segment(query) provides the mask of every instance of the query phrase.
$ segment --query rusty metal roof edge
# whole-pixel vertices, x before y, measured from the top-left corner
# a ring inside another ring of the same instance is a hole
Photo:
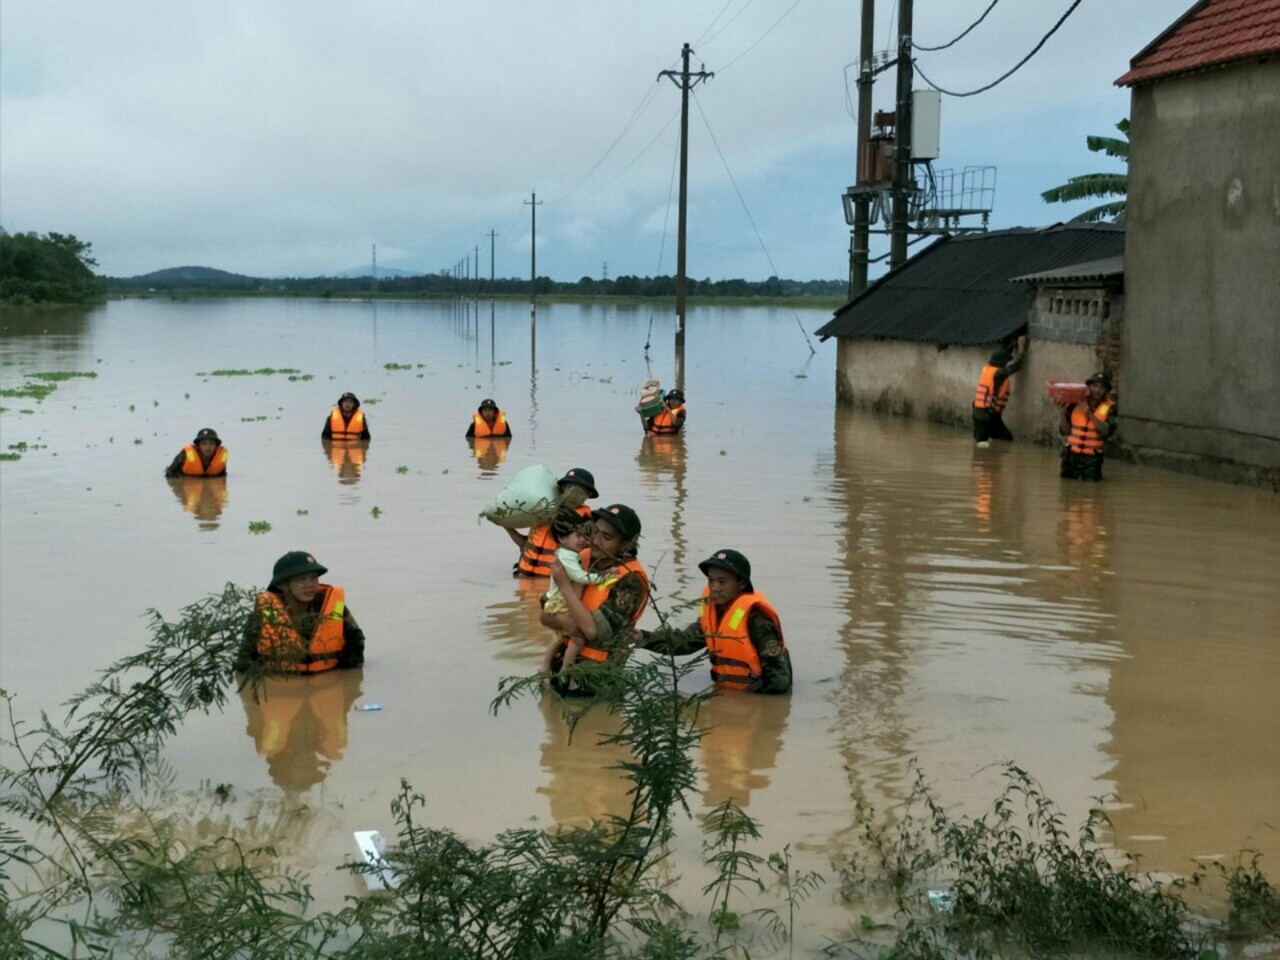
[[[1010,278],[1009,283],[1029,283],[1047,282],[1053,280],[1068,280],[1077,281],[1103,279],[1124,275],[1124,254],[1116,256],[1078,263],[1051,270],[1028,274]]]

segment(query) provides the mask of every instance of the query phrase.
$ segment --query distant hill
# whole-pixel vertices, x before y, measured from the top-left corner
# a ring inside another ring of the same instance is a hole
[[[409,271],[391,267],[379,266],[377,271],[379,280],[391,277],[417,277],[427,275],[419,271]],[[352,268],[329,275],[337,277],[348,278],[372,277],[372,265]]]
[[[164,287],[196,287],[208,289],[233,288],[238,289],[252,289],[257,287],[263,282],[256,278],[202,266],[182,266],[159,270],[129,278],[132,283],[159,288]]]

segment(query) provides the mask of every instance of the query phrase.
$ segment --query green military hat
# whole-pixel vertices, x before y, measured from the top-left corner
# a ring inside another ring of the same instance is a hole
[[[316,561],[313,555],[304,551],[291,551],[283,556],[275,563],[269,588],[273,588],[283,582],[298,576],[309,573],[320,575],[327,573],[328,569]]]
[[[565,485],[577,485],[585,490],[589,498],[595,498],[600,495],[595,487],[593,474],[588,470],[576,466],[567,471],[565,475],[557,481],[558,485],[562,490]]]
[[[197,433],[193,441],[194,445],[203,440],[211,440],[220,445],[221,441],[216,431],[212,428],[202,428]]]
[[[710,557],[697,565],[704,575],[708,574],[709,569],[714,568],[723,569],[735,575],[745,583],[747,592],[754,592],[751,580],[751,567],[747,558],[740,552],[730,549],[723,549],[717,551]]]
[[[592,517],[597,523],[602,522],[606,523],[620,533],[625,541],[630,542],[636,540],[641,532],[641,523],[635,511],[627,505],[621,504],[615,504],[593,511]]]

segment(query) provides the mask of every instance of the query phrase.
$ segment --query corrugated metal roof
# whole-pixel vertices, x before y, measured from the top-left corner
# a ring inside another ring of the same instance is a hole
[[[1114,82],[1118,85],[1127,86],[1188,72],[1224,65],[1244,59],[1280,54],[1280,0],[1201,0],[1130,61],[1131,69]]]
[[[1012,277],[1123,255],[1124,228],[1113,224],[1067,223],[1044,228],[1017,228],[995,232],[945,237],[872,284],[861,296],[837,310],[833,319],[816,332],[824,339],[835,337],[892,339],[953,345],[979,345],[1003,341],[1026,325],[1029,305],[1026,288],[1009,282]]]
[[[1048,283],[1066,281],[1082,281],[1101,280],[1123,275],[1124,269],[1124,255],[1116,256],[1011,278],[1012,283]]]

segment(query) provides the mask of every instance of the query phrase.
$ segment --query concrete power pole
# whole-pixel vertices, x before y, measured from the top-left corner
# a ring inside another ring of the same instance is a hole
[[[899,0],[899,29],[896,74],[897,78],[894,156],[894,175],[892,193],[890,268],[894,269],[903,264],[907,258],[908,216],[910,197],[914,190],[911,135],[913,64],[912,60],[913,0]]]
[[[858,88],[857,127],[857,168],[861,174],[870,137],[872,107],[874,23],[875,0],[862,0]],[[850,299],[855,298],[867,288],[868,282],[870,198],[860,194],[854,202],[854,225],[851,250]]]
[[[376,284],[376,282],[378,277],[377,270],[376,243],[372,245],[372,278]]]
[[[530,292],[532,297],[536,295],[536,206],[543,204],[536,200],[536,192],[531,192],[531,201],[524,201],[524,205],[531,205],[531,287]]]
[[[492,230],[488,233],[491,243],[491,289],[495,279],[494,270],[495,261],[494,256],[495,249],[494,241],[497,234]]]
[[[661,71],[659,77],[668,77],[682,92],[680,155],[680,178],[678,216],[678,237],[676,295],[677,326],[676,331],[676,345],[678,349],[683,349],[685,330],[686,265],[687,232],[686,215],[687,210],[688,106],[689,92],[697,82],[709,80],[714,74],[701,70],[691,75],[689,68],[691,49],[689,43],[684,43],[682,50],[682,69],[678,74],[674,71]]]

